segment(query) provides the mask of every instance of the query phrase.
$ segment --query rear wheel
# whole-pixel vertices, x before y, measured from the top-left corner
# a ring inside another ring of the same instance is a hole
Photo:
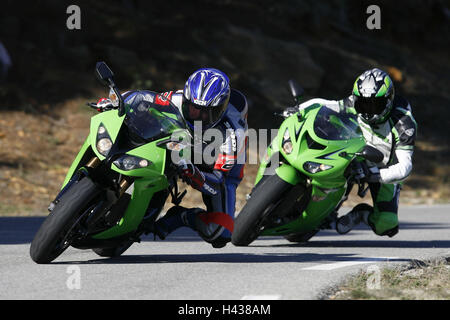
[[[55,259],[71,245],[72,241],[79,235],[79,226],[81,221],[92,209],[96,203],[96,198],[101,190],[87,176],[75,184],[61,196],[58,203],[44,221],[35,236],[30,247],[30,255],[33,261],[40,264],[49,263]]]
[[[237,217],[234,224],[234,230],[232,236],[232,243],[237,246],[247,246],[257,238],[261,232],[265,219],[274,211],[289,189],[291,189],[293,186],[283,180],[275,174],[262,180],[255,188],[252,193],[250,198]]]

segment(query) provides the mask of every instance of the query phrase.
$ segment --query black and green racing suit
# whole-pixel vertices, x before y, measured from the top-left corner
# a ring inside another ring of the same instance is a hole
[[[358,116],[358,121],[367,144],[376,148],[384,154],[383,162],[376,164],[369,164],[378,176],[377,181],[368,184],[373,200],[373,207],[368,217],[368,223],[374,232],[378,235],[394,236],[398,231],[398,216],[399,196],[403,181],[408,177],[412,170],[412,160],[417,130],[417,124],[412,114],[412,110],[408,101],[400,96],[396,95],[390,115],[385,122],[375,125],[364,122],[362,118]],[[313,99],[299,105],[300,111],[318,103],[338,112],[345,112],[356,114],[354,107],[353,97],[351,96],[340,101],[320,99]]]

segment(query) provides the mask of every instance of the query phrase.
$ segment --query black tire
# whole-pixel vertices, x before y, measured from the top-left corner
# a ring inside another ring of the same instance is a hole
[[[291,234],[284,237],[286,239],[290,242],[297,243],[305,243],[308,241],[320,231],[318,230],[314,230],[312,231],[303,233],[295,234]]]
[[[96,254],[102,257],[110,257],[108,258],[118,257],[124,253],[134,242],[135,241],[130,240],[117,247],[109,248],[96,248],[92,249]]]
[[[232,236],[232,243],[237,246],[247,246],[259,236],[264,219],[272,212],[273,208],[276,204],[292,186],[275,174],[266,178],[256,186],[251,195],[251,197],[240,212],[235,220],[233,233]]]
[[[89,178],[85,177],[71,187],[63,194],[58,203],[44,221],[35,236],[30,247],[30,255],[33,261],[40,264],[49,263],[58,257],[68,246],[65,240],[67,236],[78,221],[83,212],[87,210],[96,196],[98,195],[100,191],[95,184]]]

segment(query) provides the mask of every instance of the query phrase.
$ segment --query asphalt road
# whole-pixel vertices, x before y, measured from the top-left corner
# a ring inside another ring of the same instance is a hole
[[[245,299],[315,299],[321,296],[325,290],[340,282],[343,278],[362,269],[405,262],[411,259],[424,259],[442,256],[450,256],[450,205],[405,207],[400,208],[400,233],[394,238],[378,237],[364,226],[343,237],[334,231],[322,231],[306,245],[291,244],[282,238],[268,238],[256,240],[250,247],[243,248],[230,245],[222,249],[214,249],[209,245],[199,240],[193,232],[183,227],[164,241],[154,241],[153,236],[133,245],[122,257],[114,259],[101,258],[91,251],[70,248],[51,265],[37,265],[29,257],[29,245],[43,218],[39,217],[0,217],[0,299],[173,299],[177,300],[192,299],[234,300]]]

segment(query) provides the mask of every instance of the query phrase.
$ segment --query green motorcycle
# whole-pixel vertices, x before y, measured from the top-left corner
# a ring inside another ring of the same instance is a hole
[[[382,161],[382,154],[376,149],[366,145],[355,114],[334,111],[320,104],[316,104],[286,118],[279,128],[278,134],[268,148],[266,156],[261,163],[257,175],[255,185],[245,205],[235,220],[232,243],[238,246],[247,246],[259,236],[283,236],[291,242],[306,242],[321,229],[330,228],[332,222],[336,220],[338,209],[346,199],[355,183],[359,186],[358,194],[363,197],[367,190],[362,179],[364,175],[360,162],[367,160],[376,163]],[[300,100],[301,92],[296,84],[290,81],[291,92],[298,104]]]
[[[113,73],[104,62],[98,62],[96,68],[97,75],[101,81],[110,87],[110,97],[114,107],[91,118],[90,133],[70,168],[59,194],[49,207],[50,213],[43,222],[31,243],[30,256],[37,263],[49,263],[58,257],[69,246],[81,249],[91,249],[99,255],[106,257],[119,256],[143,235],[152,232],[153,223],[158,218],[167,199],[171,194],[173,203],[179,204],[185,193],[178,193],[177,180],[178,176],[176,167],[171,160],[173,151],[180,155],[188,145],[186,141],[191,137],[183,118],[176,107],[167,102],[164,106],[147,101],[144,95],[139,95],[126,104],[113,81]],[[97,104],[90,104],[94,109]]]

